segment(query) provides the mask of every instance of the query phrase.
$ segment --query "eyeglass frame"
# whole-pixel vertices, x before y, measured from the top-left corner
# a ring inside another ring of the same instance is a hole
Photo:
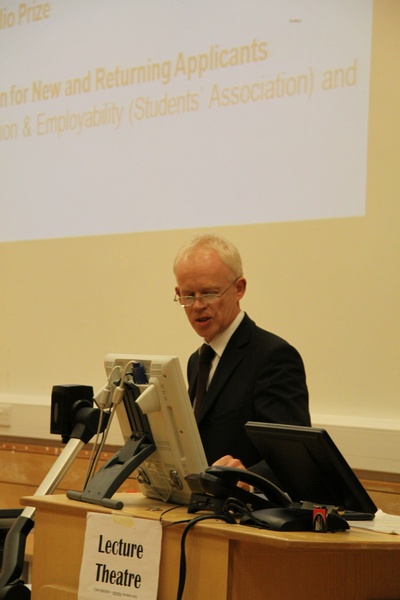
[[[178,302],[181,308],[188,308],[194,305],[196,300],[200,300],[204,304],[212,304],[218,302],[221,298],[240,278],[240,276],[233,281],[231,283],[226,289],[221,292],[217,294],[213,293],[205,294],[201,294],[197,296],[193,295],[194,296],[180,296],[177,292],[174,298],[174,302]],[[191,300],[189,304],[182,304],[181,301],[183,298]],[[210,297],[213,298],[210,303]]]

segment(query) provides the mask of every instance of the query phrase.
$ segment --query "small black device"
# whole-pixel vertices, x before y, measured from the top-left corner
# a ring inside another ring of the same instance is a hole
[[[93,406],[93,400],[94,392],[92,386],[69,384],[67,385],[57,385],[53,386],[51,399],[50,432],[53,434],[58,434],[62,436],[63,443],[67,443],[75,425],[74,418],[78,410],[85,406],[89,408]]]

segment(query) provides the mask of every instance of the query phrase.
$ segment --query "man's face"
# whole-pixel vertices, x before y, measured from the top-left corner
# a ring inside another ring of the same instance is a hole
[[[239,303],[245,292],[246,282],[244,278],[238,278],[234,284],[235,277],[230,270],[221,260],[216,252],[199,248],[193,251],[179,263],[176,272],[177,285],[175,291],[180,296],[195,296],[196,300],[192,305],[184,309],[191,324],[195,331],[209,343],[230,325],[240,311]],[[219,294],[227,289],[233,283],[217,302],[211,304],[207,304],[196,298],[200,295],[214,293]]]

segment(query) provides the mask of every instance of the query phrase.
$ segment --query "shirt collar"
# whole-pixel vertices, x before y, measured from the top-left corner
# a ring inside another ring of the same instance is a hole
[[[231,337],[236,330],[240,324],[244,317],[244,311],[240,311],[239,313],[230,325],[220,334],[215,337],[210,344],[218,356],[221,357]]]

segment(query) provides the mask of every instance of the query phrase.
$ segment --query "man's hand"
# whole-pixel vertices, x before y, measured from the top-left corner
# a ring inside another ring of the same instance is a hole
[[[232,455],[227,455],[222,457],[215,462],[214,462],[212,466],[224,466],[237,468],[246,469],[246,468],[240,460],[231,456]]]
[[[232,467],[242,469],[247,469],[240,460],[230,455],[226,455],[214,462],[212,466],[217,466]],[[252,491],[252,486],[246,483],[238,481],[237,486],[248,491]]]

